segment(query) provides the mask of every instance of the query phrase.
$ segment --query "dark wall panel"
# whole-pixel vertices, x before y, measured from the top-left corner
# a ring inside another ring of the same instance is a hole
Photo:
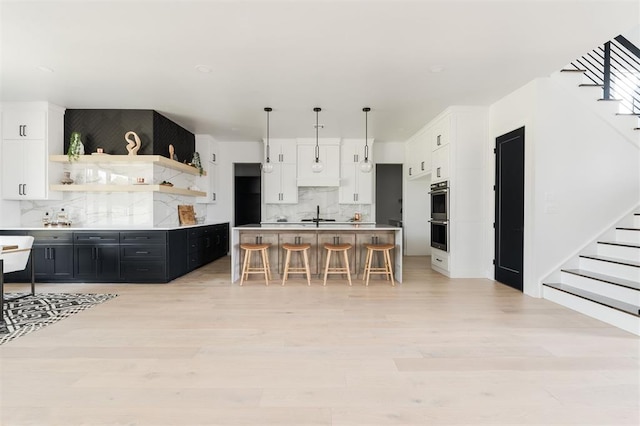
[[[71,132],[80,132],[86,155],[95,152],[98,147],[103,148],[105,153],[116,155],[128,155],[127,144],[124,137],[127,132],[133,131],[140,137],[141,145],[138,155],[161,155],[169,158],[168,145],[173,144],[179,161],[191,161],[195,147],[195,135],[153,110],[111,110],[89,109],[67,109],[65,113],[64,146],[64,152],[67,153]]]

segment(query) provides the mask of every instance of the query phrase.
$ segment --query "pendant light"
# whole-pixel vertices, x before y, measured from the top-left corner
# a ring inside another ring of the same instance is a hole
[[[364,107],[362,112],[365,112],[365,140],[364,155],[364,159],[360,162],[359,166],[361,171],[365,173],[371,173],[373,166],[371,161],[369,161],[368,135],[368,112],[372,109],[368,107]]]
[[[266,141],[267,139],[266,150],[266,157],[265,161],[263,165],[263,172],[266,173],[270,173],[273,171],[274,167],[270,160],[270,154],[269,131],[269,114],[272,110],[273,109],[269,107],[265,107],[264,110],[267,114],[267,134]]]
[[[316,114],[316,126],[315,124],[316,132],[315,158],[312,164],[312,172],[319,173],[323,171],[324,165],[319,157],[320,150],[319,149],[318,128],[319,130],[318,118],[318,114],[322,109],[316,106],[313,110],[314,110]]]

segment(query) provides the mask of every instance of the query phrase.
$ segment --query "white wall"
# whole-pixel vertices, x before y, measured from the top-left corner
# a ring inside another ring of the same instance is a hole
[[[525,202],[524,293],[537,297],[541,296],[541,281],[639,202],[640,198],[640,156],[638,148],[598,114],[593,104],[584,102],[578,87],[572,88],[576,95],[572,95],[558,79],[565,78],[561,74],[549,78],[537,79],[492,105],[490,111],[490,137],[487,143],[485,162],[488,182],[495,182],[493,150],[496,137],[525,125]],[[490,261],[493,257],[493,194],[488,189],[485,194],[487,223],[484,230],[489,236],[486,251],[488,277],[493,277],[493,268]],[[621,119],[620,126],[628,123]]]

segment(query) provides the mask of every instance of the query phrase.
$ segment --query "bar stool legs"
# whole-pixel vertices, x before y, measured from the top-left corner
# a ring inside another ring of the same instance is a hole
[[[353,246],[350,244],[331,244],[325,243],[324,247],[327,251],[327,256],[324,275],[324,280],[323,285],[326,286],[327,278],[328,274],[346,274],[348,279],[349,286],[353,285],[352,284],[348,256],[347,252]],[[341,267],[330,267],[330,261],[332,252],[343,252],[344,265]]]
[[[309,286],[311,285],[310,276],[311,276],[310,272],[308,256],[308,252],[311,246],[310,244],[286,244],[286,243],[282,245],[282,248],[286,250],[286,258],[284,266],[284,271],[283,275],[282,284],[284,286],[290,272],[291,273],[305,273],[307,278],[307,282]],[[292,251],[295,252],[302,253],[303,257],[304,265],[303,267],[294,267],[290,266],[291,255]]]
[[[369,283],[370,274],[380,274],[385,275],[387,280],[391,280],[392,286],[395,286],[395,282],[393,274],[390,252],[395,246],[392,244],[368,244],[364,246],[367,248],[367,253],[365,262],[365,266],[363,274],[363,281],[366,281],[366,287]],[[384,267],[372,267],[374,252],[383,252]]]
[[[242,286],[245,280],[248,280],[249,274],[264,274],[266,285],[269,285],[269,281],[271,278],[271,274],[268,254],[268,250],[271,244],[241,244],[240,246],[245,252],[241,277],[240,286]],[[254,252],[259,254],[261,262],[261,266],[251,266],[251,257]]]

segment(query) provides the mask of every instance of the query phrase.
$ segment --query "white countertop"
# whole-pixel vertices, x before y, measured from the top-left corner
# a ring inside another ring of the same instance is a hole
[[[232,228],[237,231],[262,230],[280,230],[284,229],[295,230],[320,231],[347,230],[357,231],[360,230],[364,231],[371,230],[385,230],[398,231],[402,228],[389,225],[377,224],[370,222],[363,222],[359,223],[351,222],[320,222],[318,226],[313,222],[279,222],[275,223],[266,223],[245,225]]]
[[[6,227],[0,228],[3,231],[155,231],[153,230],[162,231],[175,230],[200,227],[205,226],[223,224],[229,222],[210,222],[212,223],[207,223],[191,225],[185,225],[169,227],[137,226],[114,226],[110,227],[90,226],[52,226],[46,227],[42,226],[38,227]]]

